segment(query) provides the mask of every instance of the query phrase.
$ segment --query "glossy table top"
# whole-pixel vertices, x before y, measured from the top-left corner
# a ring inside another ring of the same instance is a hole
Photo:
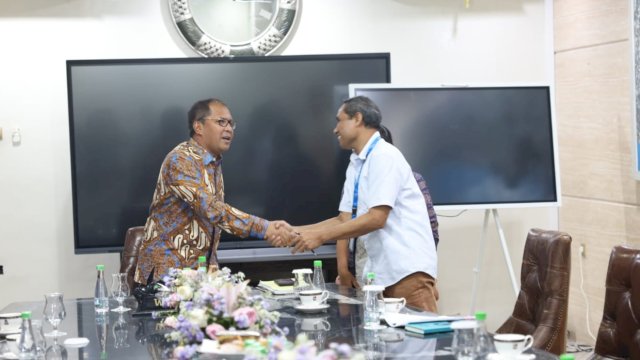
[[[389,328],[375,331],[362,328],[362,317],[361,292],[330,284],[326,286],[332,294],[328,301],[329,308],[324,311],[316,313],[302,313],[294,308],[300,303],[298,299],[276,299],[265,296],[273,309],[281,312],[280,327],[289,329],[288,338],[293,340],[298,333],[306,333],[309,338],[314,340],[319,348],[326,348],[332,342],[347,343],[358,349],[371,350],[378,354],[373,358],[381,358],[382,353],[386,359],[433,359],[453,359],[450,349],[452,333],[437,334],[426,337],[415,336],[400,329]],[[67,348],[68,359],[164,359],[170,349],[164,338],[165,330],[158,321],[149,317],[133,317],[131,311],[123,314],[111,312],[103,316],[96,316],[92,299],[65,299],[66,316],[59,328],[68,334],[58,342],[74,337],[87,337],[90,342],[88,346],[81,348]],[[31,311],[34,319],[42,319],[42,311],[45,301],[13,303],[1,310],[0,313]],[[536,359],[557,359],[553,355],[535,350]],[[18,346],[15,341],[9,341],[4,345],[15,352]],[[135,299],[128,299],[124,304],[135,308]],[[50,324],[43,324],[45,333],[51,330]],[[46,338],[47,346],[52,346],[53,338]],[[403,312],[413,312],[406,308]],[[12,321],[20,322],[19,318]]]

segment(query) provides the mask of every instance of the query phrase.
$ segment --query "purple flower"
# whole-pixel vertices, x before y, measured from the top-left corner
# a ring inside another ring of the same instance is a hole
[[[192,358],[195,354],[197,350],[197,345],[188,345],[184,346],[179,346],[175,348],[173,354],[174,358],[181,359],[179,360],[184,360]]]
[[[273,349],[270,349],[268,354],[267,357],[268,360],[277,360],[279,352],[272,348]]]
[[[248,307],[243,307],[234,311],[233,314],[234,319],[239,328],[248,328],[256,323],[257,318],[257,314],[255,309]]]
[[[300,355],[304,355],[311,351],[313,351],[315,350],[315,346],[310,344],[311,343],[306,343],[299,345],[297,348],[297,353]],[[301,358],[305,358],[304,356]]]
[[[336,351],[339,357],[344,357],[349,358],[351,355],[352,350],[350,345],[346,344],[342,343],[344,344],[335,344],[335,347],[330,347]]]
[[[336,360],[340,357],[333,350],[327,349],[316,355],[315,360]]]

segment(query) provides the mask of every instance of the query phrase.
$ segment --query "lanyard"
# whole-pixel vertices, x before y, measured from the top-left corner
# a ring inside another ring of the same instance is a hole
[[[354,188],[351,219],[355,219],[356,218],[358,203],[359,182],[362,171],[365,163],[369,155],[380,139],[379,135],[373,142],[368,149],[364,160],[362,165],[358,173],[358,175],[355,181]]]

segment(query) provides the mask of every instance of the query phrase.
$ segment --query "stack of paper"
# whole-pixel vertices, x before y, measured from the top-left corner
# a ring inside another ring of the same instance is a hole
[[[275,283],[272,279],[271,281],[260,281],[257,286],[258,288],[269,292],[275,295],[290,295],[294,293],[293,286],[281,286]]]

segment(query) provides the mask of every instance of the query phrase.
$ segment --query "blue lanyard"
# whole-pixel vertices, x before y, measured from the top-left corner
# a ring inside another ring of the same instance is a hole
[[[378,136],[373,142],[368,149],[364,160],[357,177],[355,181],[354,188],[351,219],[355,219],[356,218],[358,203],[359,182],[362,171],[365,163],[369,155],[380,139],[382,137]]]

